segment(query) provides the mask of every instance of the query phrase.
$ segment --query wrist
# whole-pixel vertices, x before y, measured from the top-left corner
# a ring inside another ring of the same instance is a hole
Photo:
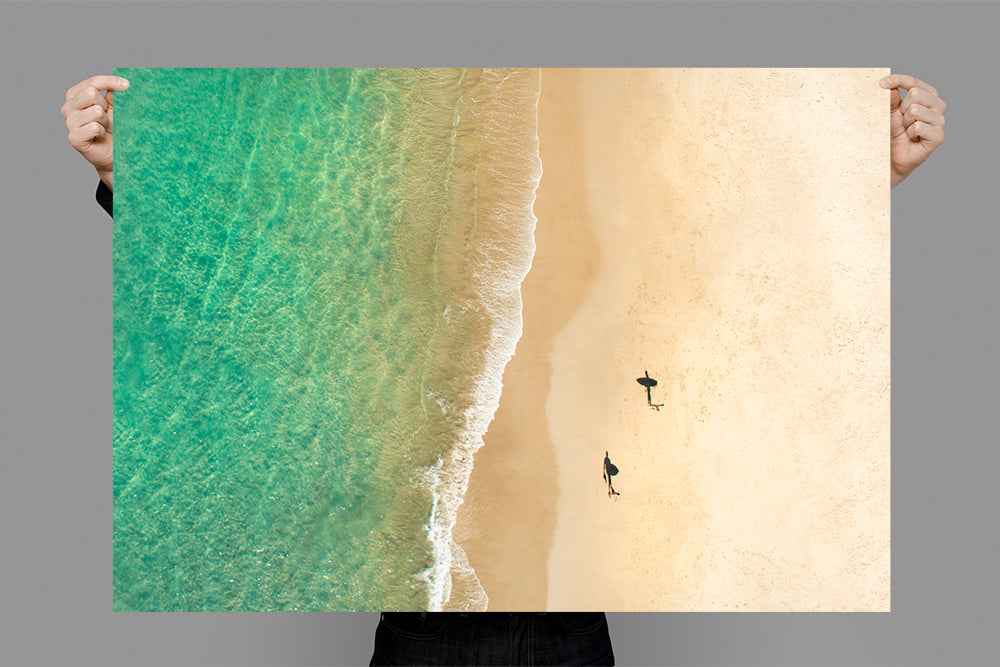
[[[890,189],[894,188],[908,177],[913,170],[913,168],[908,169],[900,168],[900,165],[895,164],[891,164],[890,168],[891,182]]]
[[[113,170],[106,171],[98,170],[98,174],[100,178],[105,184],[109,189],[113,191]]]

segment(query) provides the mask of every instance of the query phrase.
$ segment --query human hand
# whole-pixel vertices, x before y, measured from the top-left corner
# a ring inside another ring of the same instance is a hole
[[[70,144],[88,160],[96,169],[100,178],[113,191],[113,92],[127,89],[130,83],[122,78],[109,75],[98,75],[87,79],[69,88],[66,94],[66,101],[61,110],[66,122]],[[101,91],[107,91],[106,97]]]
[[[898,185],[942,143],[946,105],[935,88],[911,76],[894,74],[881,79],[880,86],[891,89],[890,108],[890,131],[891,187]],[[899,88],[908,91],[905,100],[901,98]]]

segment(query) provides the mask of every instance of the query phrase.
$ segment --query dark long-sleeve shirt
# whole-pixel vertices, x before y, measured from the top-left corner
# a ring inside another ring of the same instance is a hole
[[[103,181],[99,181],[96,193],[96,199],[100,206],[113,218],[113,192]]]

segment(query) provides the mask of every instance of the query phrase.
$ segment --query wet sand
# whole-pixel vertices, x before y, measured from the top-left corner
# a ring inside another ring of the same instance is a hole
[[[505,374],[501,404],[480,450],[455,532],[488,594],[490,611],[541,610],[889,610],[889,200],[886,92],[876,83],[888,70],[543,70],[539,114],[539,139],[543,173],[535,202],[537,255],[522,288],[525,330]],[[614,483],[623,495],[614,504],[600,475],[605,450],[621,470]],[[659,382],[651,394],[660,411],[651,410],[637,378],[646,370]]]

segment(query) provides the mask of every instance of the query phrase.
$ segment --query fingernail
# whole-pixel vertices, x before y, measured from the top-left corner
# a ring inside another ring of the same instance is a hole
[[[887,87],[889,82],[889,79],[890,78],[886,77],[880,80],[880,85],[883,87]]]
[[[120,82],[124,85],[127,86],[129,85],[129,81],[127,79],[120,77],[119,78]]]

